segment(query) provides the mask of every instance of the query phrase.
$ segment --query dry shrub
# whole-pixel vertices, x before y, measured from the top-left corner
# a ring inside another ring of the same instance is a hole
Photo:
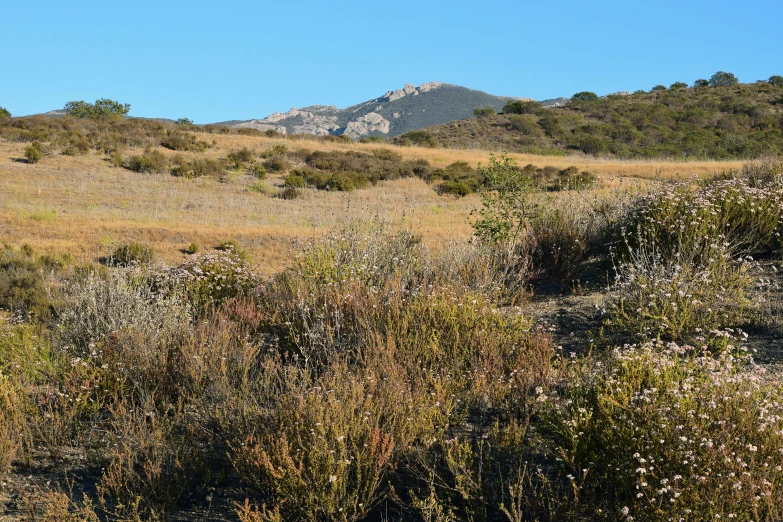
[[[171,339],[182,333],[190,323],[191,313],[189,306],[176,294],[166,295],[153,291],[143,274],[131,269],[110,273],[104,278],[92,272],[83,278],[70,281],[63,288],[64,301],[58,311],[59,321],[58,334],[60,342],[71,349],[71,353],[82,356],[90,354],[90,343],[104,340],[111,334],[122,331],[133,331],[147,339],[149,349],[154,349],[167,339]]]
[[[23,424],[23,416],[22,397],[19,389],[0,371],[0,476],[9,471],[12,462],[21,444],[20,438]]]

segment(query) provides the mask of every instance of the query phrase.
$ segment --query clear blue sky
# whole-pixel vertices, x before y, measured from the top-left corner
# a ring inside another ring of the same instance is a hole
[[[68,100],[94,100],[105,97],[132,104],[131,115],[153,117],[187,117],[199,123],[262,117],[272,112],[319,103],[344,107],[379,96],[406,83],[441,81],[501,95],[546,99],[588,90],[603,94],[620,90],[650,89],[653,85],[707,78],[718,69],[735,73],[744,83],[783,73],[783,44],[780,39],[783,5],[782,0],[634,1],[427,1],[389,0],[381,2],[355,1],[190,1],[68,2],[43,0],[38,2],[6,1],[0,10],[0,104],[17,116],[61,108]]]

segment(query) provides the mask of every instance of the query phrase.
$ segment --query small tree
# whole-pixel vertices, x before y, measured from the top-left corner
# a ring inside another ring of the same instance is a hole
[[[533,114],[544,106],[540,102],[519,100],[514,100],[507,102],[503,109],[503,114]]]
[[[693,87],[697,88],[701,88],[708,87],[710,84],[708,80],[704,79],[698,79],[694,82]]]
[[[193,121],[187,118],[180,118],[175,121],[175,124],[180,125],[191,126],[193,125]]]
[[[768,83],[774,86],[779,87],[783,86],[783,76],[777,75],[773,75],[768,79]]]
[[[718,71],[710,78],[709,83],[710,87],[726,87],[738,84],[738,80],[734,74],[722,71]]]
[[[11,118],[11,114],[8,110],[1,106],[0,107],[0,122],[6,120],[10,120]]]
[[[65,104],[64,110],[68,115],[79,118],[92,118],[96,119],[115,118],[119,118],[128,114],[130,110],[130,104],[125,104],[109,99],[99,99],[93,104],[83,101],[72,101]]]
[[[503,153],[498,160],[492,153],[486,167],[479,164],[478,171],[484,178],[484,188],[481,192],[482,208],[478,210],[479,218],[472,225],[476,236],[487,242],[512,244],[523,234],[531,220],[538,215],[538,206],[530,199],[535,189],[532,180],[520,169],[516,168],[514,160]]]
[[[496,114],[495,109],[490,106],[488,107],[482,107],[474,109],[474,115],[479,118],[484,118],[492,116]]]
[[[670,90],[675,90],[684,89],[688,87],[687,83],[677,81],[679,82],[675,82],[670,86]]]
[[[572,96],[572,101],[587,102],[593,102],[598,100],[600,98],[593,92],[587,91],[583,91],[577,93]]]
[[[652,91],[665,91],[668,89],[663,85],[660,84],[655,86],[652,89]]]

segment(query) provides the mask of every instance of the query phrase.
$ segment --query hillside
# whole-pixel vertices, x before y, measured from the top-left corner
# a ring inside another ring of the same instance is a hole
[[[502,150],[544,154],[558,154],[578,152],[624,158],[645,157],[684,157],[715,158],[750,157],[783,151],[783,86],[765,82],[724,87],[658,87],[650,92],[611,95],[589,101],[574,100],[561,107],[539,108],[528,114],[502,114],[468,119],[436,126],[426,129],[442,147],[453,148]]]
[[[429,82],[416,87],[408,83],[401,89],[391,90],[377,98],[343,109],[328,105],[317,105],[299,109],[293,108],[285,113],[277,112],[262,119],[255,119],[242,122],[223,122],[223,124],[239,128],[252,128],[260,130],[273,130],[285,134],[345,135],[355,139],[372,136],[395,136],[406,132],[470,117],[477,107],[491,106],[499,111],[512,98],[496,96],[463,87],[435,82]]]

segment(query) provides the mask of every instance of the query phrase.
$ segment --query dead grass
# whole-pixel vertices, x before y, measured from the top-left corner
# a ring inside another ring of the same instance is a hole
[[[469,212],[479,204],[476,195],[458,199],[437,194],[419,178],[382,182],[374,188],[347,193],[305,190],[303,198],[287,201],[248,190],[256,179],[249,175],[233,173],[223,182],[208,178],[189,180],[162,174],[141,174],[110,166],[105,156],[92,153],[82,156],[51,155],[34,165],[21,162],[24,144],[0,141],[0,216],[2,240],[16,244],[29,243],[52,253],[70,252],[77,260],[86,261],[105,255],[111,246],[133,240],[148,243],[158,254],[158,260],[173,264],[185,258],[184,248],[193,241],[208,249],[226,239],[236,239],[249,249],[262,274],[272,274],[288,263],[290,246],[352,222],[380,215],[392,223],[405,224],[420,233],[428,243],[469,236]],[[511,154],[519,164],[553,165],[561,169],[571,165],[598,174],[602,190],[627,187],[634,189],[649,179],[705,176],[741,166],[740,162],[609,161],[584,157],[545,157]],[[217,143],[202,154],[180,153],[186,158],[199,156],[216,159],[224,157],[231,151],[246,147],[258,153],[277,145],[284,145],[290,150],[301,148],[330,151],[393,149],[407,159],[425,159],[438,168],[460,160],[475,165],[488,159],[487,151],[435,149],[372,144],[356,144],[234,135],[197,134],[199,140]],[[267,182],[274,187],[282,186],[281,176],[272,176]],[[128,155],[141,152],[129,149]],[[161,148],[168,156],[174,153]]]

